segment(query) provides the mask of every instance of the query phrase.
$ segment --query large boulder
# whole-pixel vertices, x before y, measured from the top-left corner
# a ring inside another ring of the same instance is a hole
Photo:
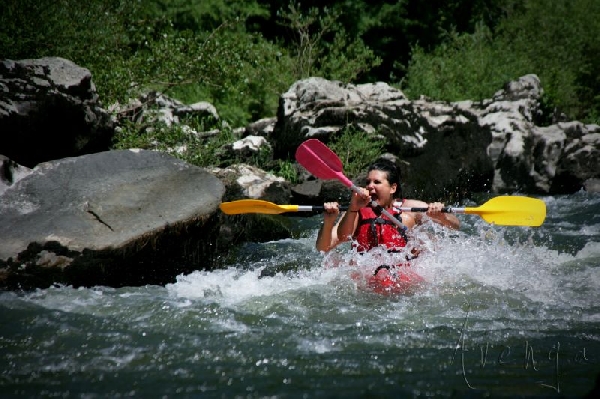
[[[590,192],[599,192],[591,188],[592,182],[600,178],[600,126],[596,125],[585,125],[579,122],[570,122],[568,123],[558,123],[555,128],[561,131],[564,136],[563,146],[560,148],[561,154],[553,165],[553,174],[548,175],[552,177],[549,180],[550,186],[547,192],[561,194],[568,194],[578,191],[582,188]],[[551,147],[545,144],[545,148]]]
[[[490,99],[480,103],[465,102],[460,104],[478,114],[479,124],[491,130],[493,139],[487,150],[495,170],[492,188],[493,192],[519,192],[541,194],[563,194],[572,193],[584,188],[586,179],[600,177],[600,125],[588,125],[578,122],[560,122],[547,126],[540,126],[538,120],[543,119],[541,104],[543,92],[539,78],[535,75],[526,75],[516,80],[509,82]]]
[[[413,134],[401,136],[409,142],[401,146],[396,145],[389,148],[391,155],[398,158],[397,162],[400,166],[403,192],[405,197],[427,200],[440,200],[447,203],[459,202],[475,193],[489,191],[494,175],[493,163],[485,151],[492,140],[490,129],[479,125],[477,115],[470,110],[461,108],[449,103],[421,99],[413,102],[411,108],[415,115],[412,119],[419,122],[412,124]]]
[[[43,163],[5,190],[0,199],[0,286],[25,288],[59,283],[77,285],[101,285],[118,286],[170,282],[179,274],[197,269],[210,269],[221,246],[218,239],[218,206],[225,191],[223,183],[210,172],[186,163],[163,153],[141,150],[122,150],[105,152]]]
[[[114,133],[114,125],[107,111],[102,108],[89,70],[78,66],[70,61],[56,57],[28,60],[0,60],[0,153],[21,165],[31,168],[39,163],[51,160],[108,150]]]

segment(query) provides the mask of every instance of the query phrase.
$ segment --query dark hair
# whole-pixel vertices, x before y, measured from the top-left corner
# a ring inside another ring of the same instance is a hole
[[[368,168],[367,173],[376,170],[384,172],[387,174],[387,179],[391,186],[394,182],[397,186],[396,192],[394,194],[394,198],[402,198],[402,192],[400,179],[401,177],[400,170],[397,166],[395,162],[385,158],[379,158],[371,164]]]

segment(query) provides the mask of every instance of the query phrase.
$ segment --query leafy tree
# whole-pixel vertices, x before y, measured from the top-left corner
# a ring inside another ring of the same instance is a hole
[[[581,118],[593,121],[600,115],[600,60],[598,38],[600,34],[600,3],[592,0],[528,0],[519,4],[506,1],[505,16],[496,26],[494,31],[481,22],[472,33],[459,33],[451,30],[446,36],[444,42],[430,51],[420,46],[414,46],[405,83],[405,92],[413,98],[423,94],[433,98],[451,101],[468,99],[477,100],[490,97],[504,82],[531,73],[538,74],[546,94],[546,102],[554,105],[574,118]]]
[[[598,39],[600,35],[600,2],[592,0],[528,0],[523,3],[523,8],[501,22],[499,32],[499,40],[505,52],[512,52],[528,66],[529,71],[539,75],[544,89],[550,100],[566,113],[575,118],[590,118],[593,114],[598,115],[600,110],[600,45]]]
[[[128,49],[128,33],[122,22],[131,15],[137,13],[137,3],[120,0],[93,0],[83,3],[72,0],[4,0],[0,11],[0,57],[16,59],[33,58],[48,56],[60,56],[81,63],[85,66],[99,53],[117,50],[121,52]]]
[[[289,87],[292,81],[285,72],[275,68],[281,65],[281,53],[278,48],[269,44],[256,35],[238,33],[238,23],[220,25],[214,32],[166,32],[156,40],[150,41],[130,59],[136,64],[132,69],[135,74],[132,81],[141,82],[141,87],[151,87],[165,92],[186,102],[195,102],[201,99],[212,102],[225,118],[236,125],[244,124],[254,117],[261,117],[274,114],[277,102],[277,95],[285,87]]]
[[[507,81],[526,73],[526,69],[519,67],[518,60],[510,60],[511,53],[503,53],[503,49],[498,47],[489,28],[483,24],[479,24],[473,34],[460,34],[454,31],[448,33],[446,40],[429,53],[419,46],[415,46],[408,68],[404,91],[410,98],[416,98],[423,94],[434,99],[449,101],[455,101],[468,99],[479,100],[490,97]]]
[[[296,3],[290,3],[287,9],[280,10],[279,15],[281,19],[280,24],[288,28],[292,38],[287,46],[294,58],[293,69],[293,75],[297,80],[313,76],[320,76],[325,78],[347,82],[354,81],[357,77],[378,65],[382,61],[358,38],[348,36],[344,28],[338,21],[342,14],[338,11],[327,9],[310,8],[305,14]]]
[[[249,18],[268,18],[268,9],[261,5],[255,0],[240,1],[232,0],[144,0],[147,15],[156,18],[160,18],[170,22],[176,31],[184,31],[189,30],[194,32],[201,31],[213,31],[217,29],[226,21],[244,21]]]
[[[493,29],[498,18],[503,14],[502,5],[505,0],[375,0],[367,2],[360,2],[353,10],[354,20],[359,28],[357,33],[368,47],[382,60],[381,64],[362,77],[366,80],[371,81],[378,80],[392,82],[400,81],[405,75],[413,47],[418,46],[428,52],[446,40],[447,31],[459,34],[474,32],[479,21],[485,21],[485,25]]]

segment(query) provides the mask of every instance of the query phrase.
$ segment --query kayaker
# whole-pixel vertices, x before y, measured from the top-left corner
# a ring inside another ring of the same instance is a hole
[[[412,199],[400,199],[402,195],[399,170],[394,162],[384,159],[380,159],[369,166],[366,182],[366,187],[361,189],[361,194],[353,193],[348,211],[343,214],[339,221],[335,224],[337,218],[340,213],[338,202],[325,202],[324,221],[317,238],[316,245],[317,250],[327,252],[343,242],[353,239],[357,242],[357,248],[360,252],[369,250],[376,245],[384,245],[391,249],[395,246],[406,246],[406,237],[401,236],[407,232],[401,230],[377,209],[371,208],[371,198],[375,201],[398,219],[409,230],[429,219],[448,228],[457,229],[461,226],[458,218],[453,214],[441,212],[444,204],[439,202],[427,203],[423,201]],[[393,208],[404,207],[413,207],[428,208],[428,212],[399,212]]]

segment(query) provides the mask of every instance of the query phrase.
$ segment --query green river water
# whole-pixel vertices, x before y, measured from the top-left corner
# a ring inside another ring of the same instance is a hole
[[[125,397],[154,398],[326,398],[509,397],[580,398],[591,391],[600,372],[600,196],[581,193],[569,196],[545,198],[549,214],[542,228],[490,226],[474,215],[460,215],[462,230],[447,235],[430,227],[421,232],[427,251],[412,264],[428,283],[413,295],[388,297],[361,290],[349,276],[348,268],[326,266],[348,260],[348,246],[326,256],[315,251],[314,243],[321,217],[291,217],[300,238],[260,244],[248,243],[240,247],[235,261],[227,269],[179,276],[176,282],[165,286],[76,288],[61,286],[30,292],[0,292],[0,398],[60,397],[86,398]],[[259,278],[264,271],[289,270],[270,277]]]

